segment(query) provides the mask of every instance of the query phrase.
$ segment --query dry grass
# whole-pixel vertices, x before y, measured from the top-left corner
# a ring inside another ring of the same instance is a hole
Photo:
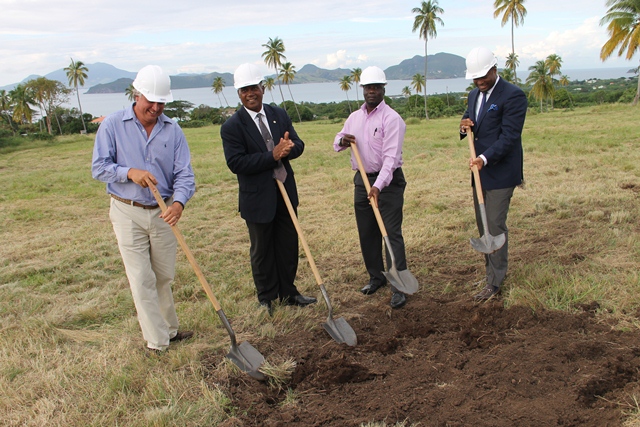
[[[90,179],[91,137],[75,136],[54,144],[0,155],[0,216],[2,220],[0,255],[0,332],[0,426],[213,425],[234,415],[231,402],[222,389],[207,384],[223,384],[233,366],[220,360],[230,341],[184,256],[180,252],[174,291],[182,326],[196,331],[196,339],[176,345],[165,357],[150,357],[145,353],[130,294],[108,215],[108,202],[103,185]],[[529,116],[524,130],[526,190],[516,190],[509,219],[511,263],[504,302],[571,311],[578,305],[598,301],[602,316],[618,316],[629,329],[638,327],[634,316],[640,306],[638,218],[640,186],[640,136],[627,124],[640,122],[640,109],[627,106],[606,106]],[[470,248],[469,237],[475,236],[469,173],[465,168],[469,148],[457,136],[458,118],[409,124],[404,152],[407,181],[404,229],[409,265],[426,292],[470,292],[481,275],[481,257]],[[237,213],[237,182],[224,163],[218,126],[187,130],[198,187],[179,226],[241,341],[284,334],[300,329],[318,328],[327,312],[322,302],[307,310],[278,306],[272,319],[257,307],[248,259],[248,237],[244,223]],[[347,153],[335,154],[330,146],[340,124],[306,123],[295,127],[306,142],[305,154],[293,163],[300,192],[299,219],[337,313],[349,317],[343,306],[366,280],[359,251],[352,205],[352,178]],[[317,285],[301,251],[298,285],[303,293],[318,295]],[[205,381],[204,375],[214,376],[218,382]]]

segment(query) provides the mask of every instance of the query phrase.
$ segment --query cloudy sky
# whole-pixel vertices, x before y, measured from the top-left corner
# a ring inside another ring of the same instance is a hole
[[[418,0],[378,0],[356,1],[332,0],[273,0],[269,1],[241,0],[232,1],[174,0],[137,1],[113,0],[103,2],[68,0],[0,0],[2,23],[0,27],[0,86],[16,83],[32,74],[43,75],[68,65],[71,57],[86,63],[105,62],[128,71],[135,71],[148,64],[158,64],[171,74],[185,73],[232,72],[240,63],[253,62],[265,67],[261,59],[262,45],[270,38],[280,37],[284,41],[287,59],[299,69],[310,63],[326,69],[377,66],[385,68],[415,55],[424,55],[424,41],[411,31],[414,17],[411,10],[421,4]],[[515,44],[522,70],[553,53],[562,56],[564,69],[638,67],[638,57],[630,61],[614,57],[603,63],[599,58],[600,48],[608,38],[605,28],[598,24],[606,12],[605,0],[534,0],[525,2],[528,13],[522,26],[515,29]],[[439,0],[444,26],[437,28],[437,37],[428,41],[428,54],[444,52],[465,56],[474,46],[483,45],[494,51],[502,67],[511,47],[511,24],[501,27],[500,19],[493,19],[493,0]]]

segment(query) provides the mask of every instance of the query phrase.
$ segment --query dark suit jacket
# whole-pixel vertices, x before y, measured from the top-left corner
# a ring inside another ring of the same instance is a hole
[[[268,151],[266,145],[258,128],[245,108],[241,108],[221,126],[221,135],[225,157],[228,167],[237,177],[239,185],[239,209],[242,218],[249,222],[262,223],[269,223],[275,218],[277,202],[277,192],[279,191],[272,175],[277,163],[273,158],[272,153]],[[284,185],[294,208],[298,205],[297,189],[293,171],[289,161],[300,156],[304,149],[304,143],[298,136],[287,113],[283,109],[264,104],[264,111],[276,146],[287,130],[295,146],[287,157],[282,159],[287,175]]]
[[[468,96],[468,107],[462,118],[470,118],[475,124],[473,128],[476,156],[485,155],[488,164],[479,171],[483,190],[489,190],[514,187],[521,184],[523,179],[523,153],[521,136],[525,120],[528,103],[525,93],[518,87],[500,78],[485,105],[485,112],[477,122],[475,111],[479,92],[477,88],[473,89]],[[467,136],[461,134],[461,139]]]

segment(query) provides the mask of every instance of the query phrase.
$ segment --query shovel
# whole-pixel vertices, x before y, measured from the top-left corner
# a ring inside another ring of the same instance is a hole
[[[320,288],[329,311],[328,317],[325,323],[323,323],[323,327],[336,342],[340,343],[344,343],[350,346],[355,346],[357,343],[357,338],[355,332],[345,319],[341,317],[336,319],[332,318],[332,307],[326,290],[323,284],[307,243],[292,205],[290,199],[282,182],[276,179],[279,188],[297,232],[302,243],[304,250],[317,283]]]
[[[397,271],[395,257],[391,247],[389,238],[378,207],[376,201],[372,199],[371,204],[388,252],[391,258],[391,267],[388,272],[383,272],[386,278],[397,291],[411,295],[417,292],[419,286],[417,280],[408,269],[400,271]],[[357,147],[354,142],[351,147],[357,162],[359,170],[363,180],[367,193],[370,193],[371,187]]]
[[[186,243],[182,234],[176,225],[171,227],[174,234],[200,282],[213,305],[225,328],[229,333],[231,340],[231,347],[226,357],[228,358],[243,371],[248,373],[252,377],[259,380],[264,380],[266,377],[259,370],[265,359],[256,349],[247,342],[243,342],[238,345],[236,341],[236,336],[218,301],[214,295],[208,283],[189,248]],[[146,181],[163,213],[166,211],[167,207],[156,187],[152,182]]]
[[[472,170],[474,178],[475,188],[477,198],[484,232],[483,236],[479,238],[471,238],[470,241],[472,247],[479,252],[486,254],[490,254],[500,249],[505,244],[506,238],[505,234],[503,233],[497,236],[492,236],[489,234],[486,215],[483,193],[480,180],[479,172],[477,167],[474,163]],[[471,158],[476,160],[476,156],[472,131],[468,128],[468,140]]]

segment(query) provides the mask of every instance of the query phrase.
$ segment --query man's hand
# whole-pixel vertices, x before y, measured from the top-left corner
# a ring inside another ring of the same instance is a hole
[[[356,144],[356,140],[355,136],[350,134],[347,134],[342,137],[339,145],[342,147],[350,147],[351,144]]]
[[[148,188],[147,179],[151,181],[155,185],[157,185],[157,181],[155,177],[148,171],[134,168],[130,168],[127,174],[127,178],[131,180],[135,183],[139,185],[143,188]]]
[[[167,207],[167,209],[159,216],[167,223],[171,226],[175,226],[178,222],[181,217],[183,210],[182,204],[178,202],[173,202],[173,204]]]
[[[465,134],[466,134],[471,127],[474,126],[474,122],[471,119],[467,118],[463,120],[461,120],[460,125],[460,133]]]
[[[274,160],[278,161],[287,156],[288,156],[291,150],[295,145],[289,138],[289,133],[288,131],[284,133],[284,138],[281,138],[278,144],[274,147],[273,152],[272,151]]]
[[[372,186],[368,195],[368,198],[372,204],[376,207],[378,207],[378,204],[380,191],[377,187],[373,186]]]
[[[478,157],[474,158],[476,159],[471,159],[470,157],[469,163],[469,167],[471,170],[475,166],[477,167],[478,171],[480,171],[484,165],[484,162],[482,158]]]

